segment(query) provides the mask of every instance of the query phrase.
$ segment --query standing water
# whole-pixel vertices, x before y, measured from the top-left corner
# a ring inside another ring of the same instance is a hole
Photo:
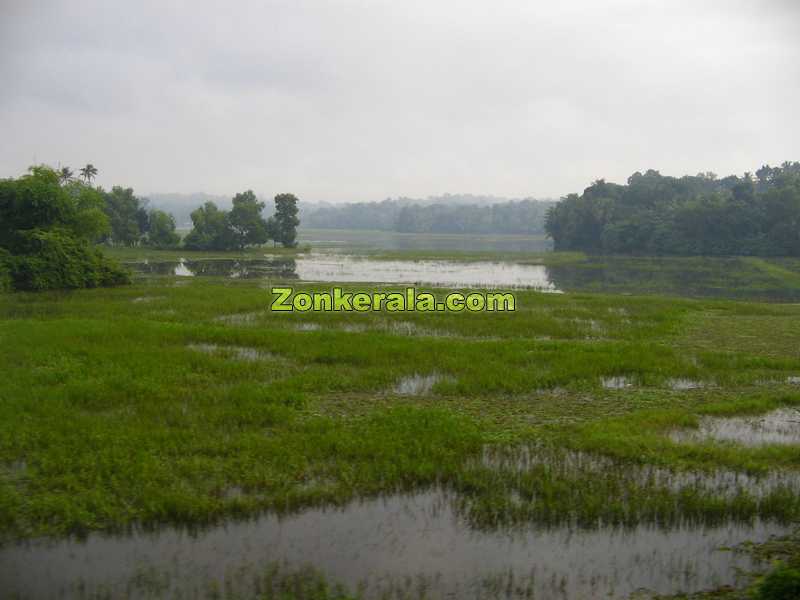
[[[342,509],[313,509],[283,518],[269,514],[251,521],[231,522],[195,533],[173,528],[115,536],[92,534],[84,541],[39,541],[0,547],[0,578],[11,597],[87,597],[104,590],[110,597],[152,597],[155,586],[160,597],[204,597],[212,589],[229,589],[245,598],[255,595],[257,578],[277,562],[294,571],[310,564],[331,582],[343,584],[351,590],[361,589],[367,597],[419,597],[421,589],[429,598],[452,597],[465,598],[525,597],[579,600],[626,597],[640,589],[658,593],[692,592],[736,583],[738,569],[753,566],[746,555],[719,549],[750,540],[761,540],[783,531],[779,526],[761,522],[708,527],[696,524],[665,528],[650,524],[627,528],[606,526],[586,531],[565,525],[489,532],[473,530],[455,510],[446,492],[433,491],[354,502]]]
[[[547,268],[541,265],[530,265],[507,262],[463,262],[439,260],[422,261],[404,260],[379,260],[341,255],[328,255],[318,254],[295,258],[181,260],[164,262],[141,262],[129,264],[133,269],[144,274],[183,276],[217,276],[248,279],[300,280],[309,282],[413,284],[455,287],[510,288],[528,288],[548,292],[559,292],[550,280]]]

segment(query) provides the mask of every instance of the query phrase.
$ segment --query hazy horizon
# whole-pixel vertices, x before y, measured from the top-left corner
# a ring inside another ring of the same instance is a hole
[[[222,14],[210,3],[11,2],[0,7],[0,128],[7,143],[0,146],[0,177],[19,176],[34,162],[79,167],[89,162],[99,168],[98,185],[134,187],[138,195],[203,193],[226,196],[249,188],[266,197],[288,191],[309,202],[368,202],[401,196],[423,198],[456,192],[516,198],[556,198],[585,189],[597,177],[621,183],[633,172],[652,168],[676,176],[711,170],[724,177],[800,157],[800,123],[795,113],[800,100],[800,42],[796,35],[800,4],[791,0],[633,1],[537,3],[417,2],[243,2]]]

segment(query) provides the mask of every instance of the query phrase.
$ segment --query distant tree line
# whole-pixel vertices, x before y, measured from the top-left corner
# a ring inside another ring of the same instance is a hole
[[[259,201],[251,189],[233,196],[231,211],[221,210],[214,202],[208,201],[191,213],[192,229],[183,241],[183,247],[189,250],[240,250],[246,247],[262,245],[270,241],[289,247],[296,246],[296,230],[299,223],[296,197],[291,194],[280,194],[275,197],[275,213],[270,217],[265,219],[262,214],[266,206],[264,202]],[[181,241],[172,215],[162,210],[148,209],[149,200],[137,198],[131,188],[112,187],[111,192],[102,192],[105,200],[105,210],[110,222],[110,233],[102,240],[111,245],[132,246],[143,245],[158,248],[178,248]]]
[[[280,194],[275,197],[275,214],[266,219],[262,216],[266,204],[258,200],[252,190],[234,195],[231,211],[220,210],[214,202],[207,202],[191,213],[193,228],[183,241],[183,247],[189,250],[240,250],[246,247],[262,245],[271,240],[286,247],[296,246],[296,228],[299,223],[296,197],[291,194]],[[103,209],[108,218],[110,228],[100,241],[113,246],[146,246],[162,249],[177,248],[181,246],[181,238],[177,233],[174,217],[165,211],[149,208],[149,200],[135,196],[133,189],[114,186],[110,192],[97,188],[104,200]]]
[[[476,201],[480,197],[466,197],[460,202],[455,203],[449,197],[426,202],[414,201],[410,199],[388,199],[381,202],[355,203],[340,205],[322,206],[303,214],[304,226],[315,228],[366,229],[412,233],[511,234],[544,234],[544,223],[547,211],[555,203],[548,201],[526,200],[498,202],[491,204],[469,204],[465,202]]]
[[[571,193],[548,211],[545,227],[557,250],[580,250],[595,253],[701,255],[771,255],[800,256],[800,162],[786,162],[778,167],[762,166],[755,174],[745,173],[743,177],[731,176],[719,179],[712,173],[701,173],[695,176],[670,177],[653,170],[633,174],[624,186],[598,179],[580,195]]]

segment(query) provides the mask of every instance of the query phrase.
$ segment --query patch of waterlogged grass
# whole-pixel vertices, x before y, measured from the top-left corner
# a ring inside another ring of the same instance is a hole
[[[681,391],[700,389],[709,385],[703,382],[685,378],[673,378],[667,380],[667,384],[671,389]]]
[[[241,313],[225,315],[221,315],[213,318],[213,321],[233,325],[254,325],[259,317],[259,312],[254,311],[254,312]]]
[[[649,464],[684,469],[712,470],[719,467],[752,474],[764,474],[777,469],[800,469],[800,445],[781,445],[745,446],[738,444],[721,444],[707,437],[680,435],[679,441],[675,437],[675,432],[700,428],[704,418],[763,413],[783,407],[800,405],[800,393],[754,395],[703,405],[694,409],[650,410],[619,417],[566,426],[551,435],[559,444],[577,451],[594,453],[639,464]]]
[[[620,521],[724,515],[788,517],[795,512],[795,494],[735,501],[710,490],[685,492],[656,483],[644,489],[636,479],[619,482],[612,468],[600,473],[568,473],[548,479],[547,470],[534,470],[518,485],[519,474],[497,473],[472,461],[488,443],[518,444],[540,439],[552,446],[676,470],[766,472],[771,468],[800,469],[797,449],[790,446],[733,449],[707,443],[678,444],[668,437],[673,429],[698,426],[698,415],[766,411],[797,402],[800,391],[785,382],[800,372],[800,357],[766,346],[734,344],[704,345],[698,324],[711,314],[723,316],[731,332],[739,319],[764,318],[766,340],[800,318],[800,307],[652,298],[518,293],[516,313],[278,314],[269,312],[270,295],[255,281],[193,279],[176,288],[172,278],[157,278],[123,289],[0,295],[0,465],[25,461],[24,477],[0,466],[0,532],[6,537],[118,528],[133,523],[197,523],[269,509],[280,510],[438,484],[457,490],[475,521],[485,524],[559,518]],[[423,397],[387,394],[402,377],[415,374],[443,376]],[[668,382],[678,379],[715,382],[713,388],[671,390]],[[441,332],[447,335],[397,335],[390,323],[412,323],[415,330]],[[624,377],[636,382],[636,387],[605,390],[602,377]],[[219,317],[247,314],[247,327],[234,326]],[[243,360],[237,349],[282,360]],[[131,300],[159,296],[158,305]],[[600,326],[604,339],[586,339]],[[537,501],[515,505],[526,494]],[[316,323],[318,330],[297,330]],[[320,285],[298,288],[323,291]],[[758,387],[758,381],[781,382]]]
[[[714,440],[752,446],[771,444],[800,444],[800,411],[796,408],[779,408],[762,415],[718,417],[707,416],[702,418],[696,430],[676,430],[672,435],[673,440],[685,442],[696,442],[706,440]]]
[[[602,386],[606,389],[623,389],[631,387],[634,385],[632,381],[630,381],[628,377],[622,376],[613,376],[609,377],[605,377],[601,378]]]
[[[655,523],[665,527],[691,523],[697,526],[765,518],[788,524],[800,514],[799,477],[797,473],[778,473],[761,476],[742,475],[728,469],[700,472],[651,466],[617,458],[601,458],[585,453],[566,452],[562,448],[537,445],[528,456],[517,447],[493,449],[461,473],[454,485],[461,510],[476,529],[491,530],[499,526],[516,527],[532,522],[554,524],[568,522],[577,527],[589,529],[608,525],[634,526],[640,523]]]
[[[414,396],[427,395],[431,393],[436,385],[445,380],[445,377],[437,373],[425,375],[416,373],[412,375],[403,377],[396,383],[392,390],[393,393],[399,395],[409,395]]]
[[[249,361],[270,360],[275,360],[277,357],[273,354],[260,351],[256,348],[236,346],[221,346],[214,344],[189,344],[187,347],[191,350],[208,354],[241,360]]]

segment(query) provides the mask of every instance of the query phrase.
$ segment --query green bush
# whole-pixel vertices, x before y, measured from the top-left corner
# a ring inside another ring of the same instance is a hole
[[[37,290],[109,286],[131,282],[129,274],[115,262],[107,258],[93,245],[109,231],[108,219],[103,211],[104,199],[98,190],[86,184],[70,181],[62,184],[58,173],[46,166],[31,167],[29,173],[17,179],[0,179],[0,289]]]
[[[800,599],[800,570],[793,568],[782,566],[774,570],[766,576],[759,587],[757,598],[760,600],[795,600]]]
[[[7,261],[10,267],[11,282],[14,288],[20,290],[39,290],[110,286],[128,283],[131,276],[115,262],[104,256],[101,251],[82,239],[76,238],[64,231],[56,230],[47,231],[36,229],[24,233],[24,252],[10,257]]]

